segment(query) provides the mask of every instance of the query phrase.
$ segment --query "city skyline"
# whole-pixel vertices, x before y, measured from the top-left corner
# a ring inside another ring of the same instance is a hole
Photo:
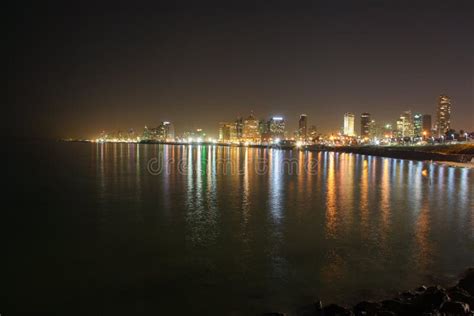
[[[10,81],[11,91],[16,97],[10,110],[15,119],[7,121],[5,135],[47,137],[91,137],[100,129],[140,128],[167,120],[175,122],[176,130],[200,128],[216,132],[216,123],[234,116],[244,116],[252,110],[259,116],[272,115],[293,118],[306,113],[323,133],[340,127],[340,115],[346,112],[368,112],[382,121],[390,120],[409,108],[435,116],[433,108],[437,103],[436,95],[450,94],[456,113],[451,120],[453,127],[474,130],[472,91],[472,51],[470,6],[469,2],[430,2],[426,4],[406,2],[360,3],[342,2],[327,4],[312,2],[295,6],[276,1],[269,4],[241,4],[233,6],[196,5],[192,6],[151,4],[147,7],[97,4],[93,5],[37,4],[11,12],[21,23],[15,24],[12,63],[8,66],[16,70]],[[287,128],[297,129],[297,120],[290,119]],[[359,126],[356,114],[356,132]]]
[[[435,110],[435,119],[432,124],[432,113],[421,113],[416,108],[413,112],[410,108],[402,112],[398,118],[384,121],[379,119],[375,120],[371,113],[364,112],[357,115],[351,112],[344,113],[342,125],[338,131],[334,127],[330,132],[318,131],[314,121],[310,121],[313,132],[321,136],[338,134],[343,136],[356,137],[367,140],[380,137],[405,137],[425,138],[433,136],[439,138],[451,130],[472,133],[474,130],[458,129],[451,125],[451,98],[443,94],[438,96],[438,103]],[[217,137],[214,129],[206,130],[199,128],[185,128],[175,133],[175,122],[162,121],[158,127],[144,127],[142,139],[150,139],[170,140],[176,138],[187,138],[198,130],[198,134],[204,133],[207,138],[216,140],[231,139],[245,141],[258,139],[264,141],[274,138],[283,139],[293,139],[306,140],[308,133],[308,115],[303,113],[299,115],[297,128],[293,130],[288,129],[294,124],[287,124],[293,120],[282,116],[256,117],[254,111],[250,111],[248,117],[237,116],[235,120],[229,119],[218,122]],[[123,129],[112,131],[103,130],[100,134],[125,134]],[[134,128],[129,128],[128,133],[137,136]],[[171,134],[162,130],[172,128]],[[198,138],[204,138],[201,134]]]

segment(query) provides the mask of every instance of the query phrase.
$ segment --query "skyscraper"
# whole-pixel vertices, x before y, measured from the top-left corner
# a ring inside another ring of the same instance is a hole
[[[237,137],[236,136],[236,124],[228,122],[220,122],[219,125],[219,141],[222,142],[226,142],[235,141]]]
[[[236,130],[236,136],[239,140],[240,139],[243,137],[243,119],[240,117],[238,117],[235,122]]]
[[[317,129],[315,125],[311,125],[308,130],[308,136],[309,140],[314,141],[318,138],[318,136]]]
[[[409,110],[402,113],[399,120],[397,120],[397,136],[402,138],[407,137],[413,137],[414,133],[413,132],[413,126],[411,110],[410,112]]]
[[[245,141],[257,141],[260,139],[259,128],[259,122],[255,117],[252,111],[248,118],[244,120],[243,124],[243,128],[242,137]]]
[[[284,138],[285,130],[285,122],[283,118],[281,117],[272,117],[269,122],[269,129],[271,136],[273,139],[280,138]]]
[[[360,134],[362,138],[369,137],[370,131],[371,115],[368,113],[362,113],[361,116],[361,127]]]
[[[423,135],[423,127],[422,114],[418,113],[415,113],[413,116],[413,129],[414,137],[422,137]]]
[[[343,134],[346,136],[355,136],[354,127],[355,117],[353,113],[346,112],[344,116],[344,121]]]
[[[450,123],[451,105],[451,101],[449,97],[445,95],[440,95],[438,99],[436,129],[439,137],[443,135],[449,130],[451,126]]]
[[[299,124],[298,135],[300,139],[306,140],[307,138],[307,115],[305,114],[301,114],[299,120]]]
[[[432,128],[431,115],[428,114],[424,114],[422,117],[422,134],[424,138],[431,137],[432,132]]]

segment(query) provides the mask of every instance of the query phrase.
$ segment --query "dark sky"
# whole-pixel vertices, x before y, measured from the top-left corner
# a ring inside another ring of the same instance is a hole
[[[223,1],[190,6],[180,1],[164,4],[157,2],[123,5],[118,2],[93,4],[86,1],[60,2],[37,1],[33,3],[20,2],[8,12],[12,27],[9,35],[11,57],[8,61],[10,104],[15,119],[6,118],[7,133],[41,137],[88,137],[96,135],[103,129],[110,130],[156,126],[163,120],[174,121],[177,131],[200,127],[216,135],[219,121],[232,120],[239,115],[246,116],[252,109],[258,117],[267,118],[273,115],[284,115],[291,130],[295,128],[300,113],[308,114],[310,124],[315,124],[321,132],[336,131],[342,124],[343,114],[348,111],[356,113],[357,121],[361,112],[369,111],[378,122],[394,121],[402,110],[434,114],[438,94],[444,93],[453,97],[452,121],[455,128],[474,129],[473,80],[473,1],[378,1],[257,1],[249,5],[242,1]]]

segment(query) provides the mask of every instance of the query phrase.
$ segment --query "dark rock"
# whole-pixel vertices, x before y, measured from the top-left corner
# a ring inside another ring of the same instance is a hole
[[[425,312],[420,315],[424,316],[443,316],[438,310],[434,310],[430,312]]]
[[[474,296],[474,268],[469,268],[465,273],[463,278],[459,281],[458,286],[466,290],[470,295]]]
[[[387,311],[394,312],[395,314],[408,315],[412,314],[412,308],[411,304],[407,303],[397,300],[384,300],[386,301],[382,301],[382,310]]]
[[[399,299],[403,301],[410,301],[417,296],[414,293],[410,292],[404,292],[399,295]]]
[[[315,301],[314,305],[316,309],[316,311],[321,311],[323,309],[323,305],[321,299],[320,301],[319,299]]]
[[[382,306],[381,304],[377,302],[372,302],[364,301],[357,304],[353,307],[354,314],[357,315],[368,315],[366,316],[376,315],[379,310],[380,310]]]
[[[440,310],[441,313],[447,315],[470,315],[470,312],[469,305],[466,304],[461,302],[452,301],[448,302],[444,302]]]
[[[285,313],[273,312],[267,312],[269,313],[264,313],[263,316],[286,316],[286,314]]]
[[[421,286],[414,290],[418,293],[421,293],[426,291],[427,287],[424,285]]]
[[[412,300],[413,305],[413,309],[418,312],[429,312],[440,308],[443,303],[449,301],[450,299],[445,290],[438,286],[434,286],[426,289],[426,291],[418,296]]]
[[[296,315],[303,316],[310,316],[321,315],[322,313],[322,304],[320,305],[317,303],[321,301],[316,301],[315,303],[303,306],[297,309],[296,314]]]
[[[391,311],[387,311],[383,310],[385,311],[381,311],[376,314],[378,316],[395,316],[397,315],[393,312]]]
[[[447,293],[451,300],[456,301],[462,302],[468,304],[471,310],[474,309],[474,297],[470,295],[467,291],[461,288],[456,286],[448,290]]]
[[[321,315],[328,316],[346,316],[353,315],[352,311],[349,310],[345,308],[335,304],[331,304],[326,306],[325,306],[322,311]]]

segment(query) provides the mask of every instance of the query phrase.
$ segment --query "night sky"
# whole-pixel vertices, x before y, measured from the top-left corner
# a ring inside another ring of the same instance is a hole
[[[359,132],[359,114],[365,111],[372,113],[374,120],[381,122],[394,122],[403,110],[434,114],[438,95],[444,93],[452,97],[452,122],[455,129],[474,130],[473,79],[473,1],[379,1],[256,1],[252,4],[238,1],[188,5],[182,2],[137,4],[94,4],[83,1],[55,3],[46,1],[19,2],[9,12],[8,61],[8,107],[14,111],[6,120],[7,135],[43,137],[94,137],[101,131],[134,128],[141,132],[144,125],[155,126],[164,120],[174,121],[177,132],[199,127],[216,136],[219,121],[234,120],[238,115],[245,116],[253,109],[259,119],[281,114],[287,119],[290,131],[296,128],[299,113],[308,113],[310,125],[316,125],[321,132],[337,131],[342,124],[344,112],[356,113],[356,131]]]

